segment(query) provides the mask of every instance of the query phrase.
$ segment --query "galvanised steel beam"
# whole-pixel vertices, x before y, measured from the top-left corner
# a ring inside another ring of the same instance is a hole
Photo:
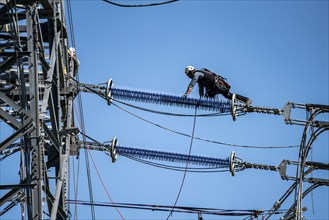
[[[34,128],[32,121],[33,122],[32,120],[23,125],[15,132],[6,139],[0,143],[0,151],[4,150],[5,149],[12,144],[19,138],[30,132],[31,132],[35,129]]]
[[[21,167],[20,182],[28,185],[32,185],[36,187],[22,189],[26,199],[24,205],[28,219],[44,219],[44,213],[50,213],[54,207],[58,210],[53,214],[56,219],[66,219],[68,215],[65,209],[67,173],[60,175],[58,171],[67,170],[68,166],[68,157],[70,150],[71,138],[66,137],[65,145],[62,143],[60,133],[68,127],[74,126],[72,106],[75,95],[60,93],[66,83],[65,73],[72,71],[68,65],[67,46],[68,41],[64,17],[63,2],[59,0],[42,0],[38,1],[30,0],[0,0],[0,69],[2,83],[10,89],[0,91],[0,119],[17,131],[0,143],[1,150],[6,148],[20,138],[23,144],[21,158]],[[54,205],[56,195],[51,194],[56,190],[49,188],[54,185],[49,183],[49,179],[47,174],[48,166],[56,167],[55,186],[60,189],[57,201],[58,205]],[[44,197],[47,201],[46,206],[42,205]],[[18,88],[12,89],[11,85],[19,85]],[[9,186],[20,188],[21,184]],[[60,101],[65,95],[65,102]],[[67,103],[71,96],[72,102]],[[1,201],[7,201],[5,196]],[[70,111],[71,117],[66,115]]]
[[[31,217],[34,219],[42,219],[43,212],[42,201],[42,166],[43,150],[41,145],[42,140],[40,132],[39,109],[39,102],[38,73],[37,46],[38,42],[37,37],[37,6],[34,2],[29,8],[26,14],[27,16],[26,20],[27,24],[27,47],[28,51],[31,51],[31,55],[28,57],[29,75],[29,84],[30,104],[30,108],[29,113],[31,117],[35,124],[35,129],[30,133],[31,151],[31,182],[27,182],[30,184],[36,184],[35,188],[31,190]]]
[[[22,190],[21,188],[15,188],[13,189],[8,192],[3,196],[0,199],[0,207],[1,207],[7,202],[11,200],[19,193],[23,191]]]

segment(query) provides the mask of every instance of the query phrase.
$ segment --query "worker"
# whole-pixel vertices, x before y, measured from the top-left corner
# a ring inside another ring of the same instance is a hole
[[[80,61],[78,59],[76,55],[76,51],[75,48],[71,47],[70,47],[68,51],[69,59],[70,61],[72,58],[73,62],[73,76],[75,76],[77,74],[79,66],[80,66]]]
[[[217,94],[221,94],[226,98],[231,100],[233,95],[230,91],[231,86],[225,81],[226,79],[221,76],[214,73],[209,70],[204,68],[199,70],[197,70],[192,66],[187,66],[185,69],[185,73],[190,79],[191,77],[191,81],[183,97],[186,98],[191,91],[197,82],[199,86],[199,93],[200,97],[207,96],[205,97],[214,98]],[[245,103],[248,107],[252,102],[252,100],[248,98],[238,94],[236,94],[236,98],[241,101]],[[204,91],[206,91],[206,94],[204,94]]]

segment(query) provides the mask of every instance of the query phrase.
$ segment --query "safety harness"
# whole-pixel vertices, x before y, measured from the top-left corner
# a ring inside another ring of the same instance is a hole
[[[225,80],[227,79],[223,77],[219,75],[218,75],[211,71],[205,68],[200,69],[202,70],[196,70],[204,74],[204,77],[198,80],[198,83],[206,88],[206,93],[208,97],[214,97],[217,93],[218,95],[218,89],[227,90],[229,91],[231,87]]]

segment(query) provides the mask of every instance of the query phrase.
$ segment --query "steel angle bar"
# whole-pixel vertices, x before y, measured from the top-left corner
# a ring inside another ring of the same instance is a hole
[[[4,185],[0,185],[0,190],[15,189],[22,189],[33,188],[37,185],[35,184],[26,184],[22,183],[24,184],[18,184]]]
[[[25,56],[29,56],[31,53],[29,52],[21,51],[18,51],[14,52],[0,52],[0,57],[14,57],[16,58]]]
[[[30,125],[34,125],[33,121],[31,120],[29,121],[18,129],[18,130],[6,139],[0,143],[0,151],[2,151],[12,144],[19,138],[28,133],[34,130],[35,128],[36,127]]]
[[[0,199],[0,207],[1,207],[7,202],[11,200],[21,192],[22,192],[22,189],[20,188],[14,188],[8,192],[3,196]]]
[[[16,206],[18,203],[19,202],[24,199],[24,194],[22,193],[18,195],[17,196],[14,201],[13,201],[8,205],[0,212],[0,216],[4,215],[7,212],[12,208]]]
[[[4,17],[0,17],[0,25],[4,25],[9,23],[11,22],[9,18],[7,17],[9,16],[2,16]],[[23,13],[18,13],[16,14],[17,20],[17,21],[24,20],[26,19],[26,15],[23,11]],[[12,39],[12,38],[13,37],[9,38]]]
[[[52,194],[48,188],[44,187],[43,188],[44,192],[45,190],[46,195],[48,198],[49,203],[48,204],[50,210],[52,209],[53,203],[55,200],[54,196]],[[60,216],[64,219],[67,219],[67,216],[65,212],[61,206],[59,206],[58,209],[58,211],[57,211]]]
[[[1,107],[0,110],[0,118],[3,120],[14,129],[17,130],[21,127],[22,123],[19,122],[12,116],[4,110]]]
[[[43,54],[40,52],[39,55],[39,60],[43,68],[46,69],[47,72],[50,68],[50,67]]]
[[[5,60],[5,61],[0,64],[0,72],[4,72],[9,69],[14,65],[16,61],[16,57],[11,57]]]
[[[12,208],[17,205],[18,201],[22,201],[20,200],[24,199],[25,194],[21,191],[20,190],[16,197],[12,198],[12,202],[8,205],[0,212],[0,216],[4,215],[4,214]],[[0,206],[1,208],[1,204]]]
[[[64,152],[60,152],[60,168],[58,172],[58,178],[57,180],[55,194],[52,209],[51,207],[50,219],[56,219],[56,217],[58,213],[58,207],[59,209],[61,203],[60,200],[62,195],[63,189],[65,189],[66,180],[68,173],[67,174],[68,166],[68,161],[70,150],[70,136],[66,136],[66,137],[65,145],[66,147]],[[68,103],[67,110],[68,108],[67,120],[68,122],[67,129],[72,128],[73,106],[73,100],[71,97],[68,101]]]
[[[0,72],[4,72],[9,69],[16,63],[16,59],[18,58],[15,57],[11,57],[9,58],[3,62],[1,63],[0,68]],[[24,46],[22,49],[22,51],[26,51],[27,50],[27,46]],[[13,37],[9,38],[12,39],[12,38]],[[0,24],[1,26],[1,21]]]
[[[44,113],[46,110],[48,101],[52,86],[51,85],[53,78],[54,70],[56,62],[56,52],[55,48],[57,48],[59,43],[59,39],[60,33],[59,31],[55,36],[53,44],[50,58],[49,70],[47,72],[47,76],[45,81],[45,85],[46,87],[44,91],[42,104],[41,107],[41,113]]]
[[[57,150],[59,153],[60,145],[61,145],[59,140],[57,138],[49,129],[46,123],[43,123],[43,128],[45,132],[48,136],[50,140],[53,144],[54,146]]]
[[[8,0],[2,0],[0,3],[4,4],[3,7],[0,8],[0,18],[4,17],[6,16],[8,11],[13,8],[13,5],[14,7],[16,1],[15,0],[11,0],[7,1]]]
[[[2,27],[0,31],[3,32],[10,32],[15,31],[15,28],[8,27],[8,25],[6,25]],[[22,25],[18,26],[18,31],[21,32],[26,32],[26,26],[20,26]]]
[[[25,117],[29,117],[29,113],[25,111],[22,107],[12,100],[7,96],[4,93],[0,92],[0,99],[3,101],[9,106],[19,113],[19,114],[23,114]]]
[[[6,213],[11,209],[17,205],[17,202],[15,201],[13,202],[12,202],[8,205],[1,211],[0,212],[0,216],[4,215]]]

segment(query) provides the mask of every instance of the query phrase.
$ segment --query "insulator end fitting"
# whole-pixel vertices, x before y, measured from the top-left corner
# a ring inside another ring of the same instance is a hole
[[[115,136],[112,140],[111,146],[110,147],[110,151],[113,164],[114,163],[116,162],[117,157],[117,153],[116,148],[118,144],[118,141],[116,137]]]

